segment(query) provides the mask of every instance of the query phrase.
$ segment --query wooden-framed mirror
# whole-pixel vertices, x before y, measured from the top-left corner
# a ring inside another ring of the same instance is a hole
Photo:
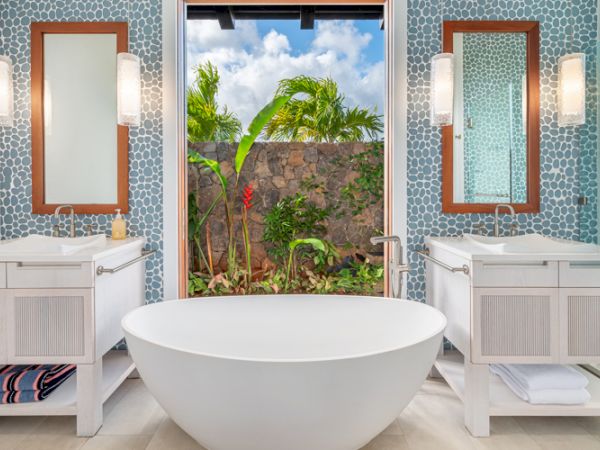
[[[497,204],[510,204],[519,213],[537,213],[540,207],[539,188],[540,155],[539,140],[540,133],[539,68],[539,23],[532,21],[445,21],[443,25],[443,52],[454,53],[454,100],[453,125],[442,127],[442,211],[446,213],[493,213]]]
[[[128,210],[128,127],[117,125],[117,53],[128,51],[128,25],[124,22],[39,22],[31,24],[31,91],[32,113],[32,213],[37,214],[52,214],[58,205],[71,204],[77,214],[95,214],[112,213],[119,207],[125,214]]]

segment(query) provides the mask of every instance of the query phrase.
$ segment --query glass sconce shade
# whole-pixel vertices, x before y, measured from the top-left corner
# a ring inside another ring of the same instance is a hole
[[[562,56],[558,61],[558,126],[580,125],[585,123],[585,92],[586,88],[585,75],[585,53],[573,53]]]
[[[141,114],[141,87],[140,58],[129,53],[119,53],[117,56],[117,76],[118,124],[128,126],[139,126]]]
[[[451,53],[441,53],[433,57],[431,61],[431,71],[430,100],[431,114],[430,118],[432,126],[438,126],[451,125],[453,120],[453,104],[454,82],[454,55]]]
[[[0,127],[13,127],[14,113],[13,70],[12,63],[9,57],[0,55]]]

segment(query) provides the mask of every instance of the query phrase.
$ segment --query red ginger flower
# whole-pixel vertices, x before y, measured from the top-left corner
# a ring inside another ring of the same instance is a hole
[[[253,189],[253,187],[249,184],[243,188],[242,199],[242,201],[246,210],[250,209],[252,206]]]

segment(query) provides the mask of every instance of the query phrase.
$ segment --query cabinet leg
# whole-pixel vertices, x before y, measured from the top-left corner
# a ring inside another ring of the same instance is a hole
[[[443,378],[442,376],[434,365],[431,369],[429,375],[430,378]],[[438,351],[437,358],[443,357],[444,353],[444,340],[442,340],[442,342]]]
[[[102,424],[103,417],[102,400],[103,395],[102,390],[102,358],[91,364],[81,364],[77,365],[77,435],[85,437],[94,436]]]
[[[465,425],[472,435],[476,437],[487,437],[490,435],[489,396],[489,366],[486,364],[473,364],[469,361],[465,360],[465,391],[464,395]]]

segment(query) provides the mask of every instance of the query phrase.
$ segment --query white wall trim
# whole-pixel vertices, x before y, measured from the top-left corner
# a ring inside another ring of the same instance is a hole
[[[392,205],[391,229],[389,234],[398,235],[403,243],[403,259],[407,262],[407,209],[408,205],[407,200],[407,107],[408,103],[407,92],[407,0],[389,0],[386,5],[389,28],[387,62],[389,69],[386,73],[392,78],[388,82],[388,94],[385,101],[389,103],[386,111],[388,115],[387,123],[391,128],[390,133],[387,134],[391,150],[391,179]],[[407,291],[407,283],[404,279],[401,297],[406,299]]]
[[[183,0],[163,0],[163,115],[163,265],[163,280],[164,300],[178,298],[179,272],[179,245],[178,241],[179,213],[179,168],[178,141],[180,114],[182,105],[178,105],[178,68],[182,62],[177,60],[181,50],[179,49],[180,15],[183,11]]]

